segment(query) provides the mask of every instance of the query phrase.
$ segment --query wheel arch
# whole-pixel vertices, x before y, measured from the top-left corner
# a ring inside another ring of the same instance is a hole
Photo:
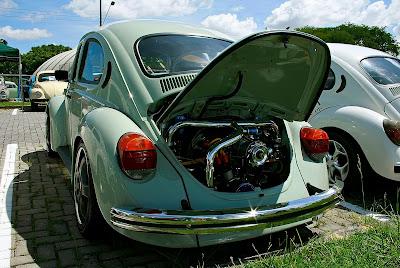
[[[346,131],[340,128],[336,127],[325,127],[321,129],[325,130],[329,135],[330,132],[334,132],[339,134],[339,135],[343,136],[355,146],[357,147],[358,151],[361,155],[360,156],[360,161],[365,164],[367,165],[366,168],[366,170],[370,172],[372,171],[374,172],[371,166],[371,165],[367,159],[365,153],[363,149],[360,145],[358,141],[351,135]]]
[[[390,152],[393,150],[393,145],[388,138],[383,128],[383,121],[386,117],[370,109],[357,106],[346,106],[344,107],[332,107],[322,111],[309,120],[312,126],[324,129],[324,130],[337,132],[349,138],[360,150],[374,172],[381,175],[385,173],[386,164],[377,152],[385,151]]]
[[[354,144],[358,147],[365,157],[365,153],[363,152],[362,148],[356,139],[350,134],[347,131],[337,127],[329,126],[331,127],[324,127],[320,128],[322,129],[328,133],[328,136],[330,132],[335,132],[341,135],[346,137],[347,138]]]
[[[160,207],[170,209],[180,209],[182,199],[186,198],[186,194],[179,174],[171,165],[161,152],[157,154],[157,165],[156,174],[151,178],[141,181],[136,181],[126,176],[120,167],[117,150],[118,142],[121,136],[129,132],[133,132],[147,136],[133,120],[118,110],[106,107],[102,107],[91,111],[86,114],[82,120],[79,135],[75,140],[74,149],[78,142],[82,141],[85,145],[88,155],[96,197],[101,213],[108,223],[110,223],[110,211],[112,207]],[[159,200],[163,200],[161,204]]]

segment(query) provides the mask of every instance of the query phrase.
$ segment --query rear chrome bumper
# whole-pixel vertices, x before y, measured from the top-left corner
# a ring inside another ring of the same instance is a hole
[[[285,225],[310,219],[321,214],[325,210],[338,204],[341,200],[340,190],[336,186],[326,191],[306,198],[291,201],[270,206],[264,206],[256,208],[246,208],[219,210],[169,210],[147,209],[134,209],[130,210],[115,208],[111,208],[111,221],[113,225],[121,228],[138,232],[164,233],[177,234],[211,234],[262,229]]]

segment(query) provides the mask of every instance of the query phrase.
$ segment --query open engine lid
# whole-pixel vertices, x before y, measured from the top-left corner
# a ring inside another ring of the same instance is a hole
[[[316,103],[323,89],[330,65],[330,52],[328,46],[319,38],[303,33],[291,31],[273,31],[254,34],[232,45],[225,50],[203,69],[196,77],[175,99],[158,119],[157,123],[166,122],[178,116],[183,115],[196,120],[217,116],[214,110],[223,109],[231,111],[233,116],[241,113],[240,108],[254,111],[246,111],[257,115],[262,113],[290,121],[303,121],[307,119]]]

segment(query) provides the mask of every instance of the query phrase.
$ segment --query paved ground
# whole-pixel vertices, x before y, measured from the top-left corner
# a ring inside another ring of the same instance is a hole
[[[76,226],[68,172],[64,167],[60,159],[49,158],[45,151],[45,114],[41,112],[26,112],[18,111],[16,115],[12,115],[12,110],[0,110],[0,175],[4,165],[7,144],[18,144],[13,184],[12,211],[11,215],[12,229],[12,235],[10,267],[74,267],[78,266],[87,267],[176,267],[220,265],[228,264],[242,260],[252,259],[254,255],[259,254],[282,248],[286,239],[294,237],[296,242],[299,238],[303,243],[313,236],[327,234],[344,235],[361,227],[354,223],[355,214],[341,209],[330,210],[317,224],[244,242],[193,250],[173,250],[154,247],[131,241],[111,231],[106,234],[100,234],[104,240],[89,241],[81,237]],[[0,234],[1,244],[5,241]],[[0,259],[4,256],[0,253]]]

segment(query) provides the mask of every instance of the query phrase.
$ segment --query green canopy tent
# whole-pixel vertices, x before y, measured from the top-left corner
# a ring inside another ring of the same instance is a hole
[[[18,96],[19,98],[23,98],[23,94],[21,84],[21,76],[22,72],[21,57],[19,50],[15,48],[11,47],[4,43],[0,43],[0,61],[7,61],[18,62],[18,75],[19,73],[18,80]]]

